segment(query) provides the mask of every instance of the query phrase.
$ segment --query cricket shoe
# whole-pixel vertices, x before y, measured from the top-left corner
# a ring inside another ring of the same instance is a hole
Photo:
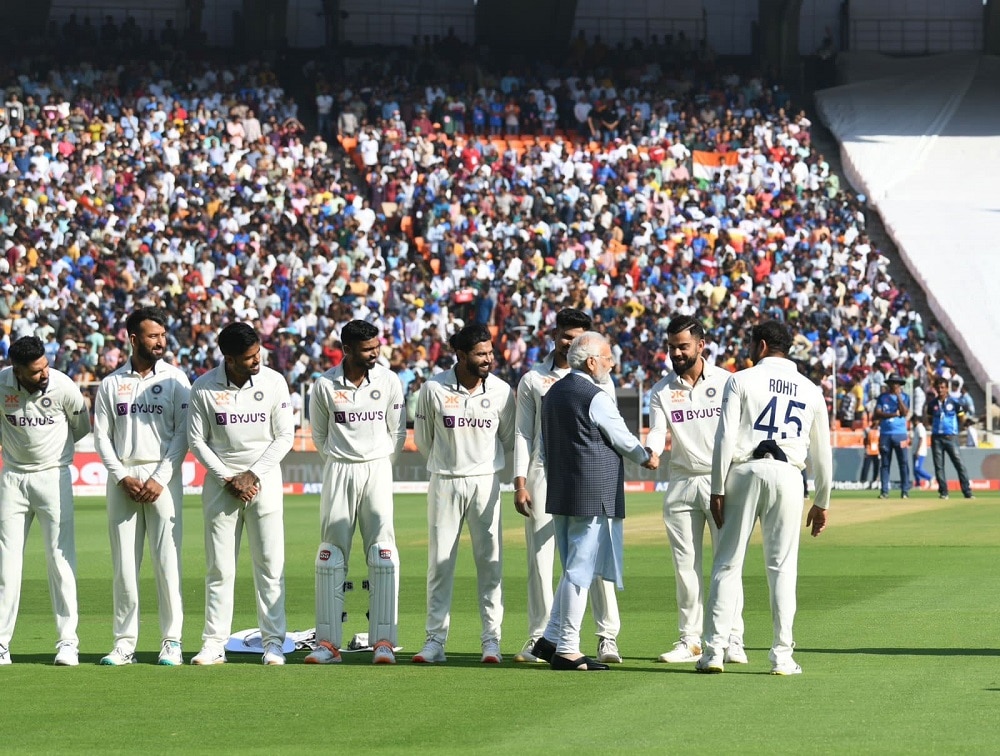
[[[722,655],[716,654],[709,656],[703,654],[698,661],[695,666],[697,672],[709,674],[718,674],[724,672],[724,659]]]
[[[490,639],[482,642],[482,652],[481,663],[486,664],[498,664],[502,663],[502,656],[500,650],[499,642],[495,639]]]
[[[802,668],[791,659],[785,661],[776,663],[772,667],[770,675],[783,676],[789,676],[802,674]]]
[[[101,658],[98,665],[105,666],[122,666],[135,663],[135,658],[134,653],[125,652],[122,648],[116,646],[110,653]]]
[[[161,650],[158,657],[158,665],[165,666],[178,666],[183,664],[182,648],[180,642],[172,640],[165,640],[162,644]]]
[[[265,649],[262,658],[262,664],[269,666],[280,666],[285,665],[286,659],[280,644],[272,642],[265,645]]]
[[[657,660],[662,663],[696,663],[701,659],[702,651],[699,641],[682,639],[674,643],[673,649],[660,655]]]
[[[538,639],[534,637],[527,640],[521,650],[513,656],[514,663],[545,663],[545,660],[533,654],[532,652]]]
[[[725,663],[744,664],[748,664],[749,660],[743,644],[742,639],[730,638],[729,645],[725,652],[724,658]]]
[[[428,638],[420,652],[412,657],[411,662],[421,664],[433,664],[446,662],[446,657],[443,645],[438,641],[432,638]]]
[[[342,657],[339,650],[329,641],[322,640],[318,642],[317,648],[305,657],[304,664],[332,664],[341,663]]]
[[[622,664],[622,657],[620,653],[615,639],[601,636],[599,640],[597,654],[597,660],[602,663],[607,664]]]
[[[191,665],[205,666],[225,664],[227,660],[224,648],[221,645],[205,643],[199,653],[191,659]]]
[[[76,643],[72,641],[63,641],[57,644],[57,653],[54,660],[55,666],[79,666],[79,656],[78,647]]]
[[[373,650],[372,664],[382,664],[391,665],[396,663],[395,655],[392,644],[388,641],[382,640],[375,643]]]
[[[8,665],[12,665],[12,660],[9,651],[8,647],[0,645],[0,666]]]

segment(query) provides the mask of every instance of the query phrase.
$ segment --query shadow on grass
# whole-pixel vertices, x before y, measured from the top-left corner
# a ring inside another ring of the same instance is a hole
[[[801,653],[816,654],[857,655],[919,656],[940,656],[944,657],[955,656],[988,657],[1000,656],[1000,648],[903,648],[899,647],[835,649],[807,648],[797,647],[796,651]]]

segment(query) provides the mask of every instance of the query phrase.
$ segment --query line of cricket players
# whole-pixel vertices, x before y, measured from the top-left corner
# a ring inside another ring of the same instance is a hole
[[[182,462],[189,449],[207,470],[202,496],[206,550],[205,617],[201,650],[189,660],[196,665],[222,664],[231,632],[237,558],[244,531],[249,545],[264,665],[284,665],[286,644],[282,460],[293,445],[292,404],[284,377],[263,365],[260,336],[247,324],[233,322],[216,335],[223,362],[190,384],[184,372],[163,361],[169,317],[156,308],[139,308],[125,321],[132,356],[98,386],[93,425],[96,448],[108,471],[108,517],[113,569],[113,649],[99,661],[109,667],[134,663],[139,629],[138,576],[146,543],[152,555],[161,636],[160,665],[183,664],[181,580]],[[749,389],[704,360],[701,324],[680,316],[668,326],[668,351],[674,370],[652,388],[649,447],[660,451],[671,433],[670,484],[663,510],[677,578],[680,638],[660,662],[697,662],[702,671],[719,672],[724,662],[744,663],[741,564],[755,519],[761,518],[766,561],[785,560],[774,576],[775,642],[770,655],[774,674],[793,674],[791,631],[803,468],[810,444],[817,491],[809,522],[816,536],[825,524],[829,495],[829,434],[821,392],[782,361],[784,331],[766,328],[750,346],[758,366],[744,373],[781,370]],[[552,607],[554,548],[553,518],[545,513],[545,470],[539,459],[542,399],[552,384],[570,372],[566,356],[573,340],[593,327],[586,312],[565,308],[555,317],[552,352],[521,379],[517,392],[490,371],[494,362],[492,336],[486,327],[468,325],[450,338],[456,365],[427,379],[417,399],[413,438],[429,469],[426,641],[413,663],[444,663],[459,537],[467,524],[476,567],[483,663],[501,663],[502,592],[501,477],[513,473],[515,506],[525,519],[528,566],[528,637],[514,661],[530,663]],[[355,319],[341,330],[344,360],[317,379],[309,396],[311,432],[323,466],[315,590],[316,643],[305,664],[341,662],[345,589],[353,535],[360,528],[369,581],[369,640],[374,664],[396,663],[399,567],[393,524],[392,463],[406,439],[406,415],[401,380],[378,361],[383,347],[377,326]],[[50,366],[40,339],[25,336],[10,347],[10,366],[0,372],[6,412],[0,430],[4,466],[0,479],[0,664],[8,664],[20,593],[24,541],[34,518],[42,528],[58,636],[56,665],[79,664],[72,492],[69,470],[75,444],[92,429],[80,388]],[[601,662],[620,663],[618,606],[612,584],[598,579],[590,592]],[[760,498],[760,507],[725,506],[727,479],[760,466],[753,478],[771,481],[766,492],[748,481],[737,491],[741,501]],[[716,556],[708,615],[703,611],[702,540],[708,523]],[[791,504],[787,480],[795,478],[798,502]],[[727,405],[733,391],[749,392]]]

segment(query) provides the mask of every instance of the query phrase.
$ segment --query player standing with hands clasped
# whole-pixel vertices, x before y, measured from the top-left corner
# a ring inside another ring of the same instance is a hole
[[[5,403],[0,424],[3,467],[0,477],[0,665],[11,664],[9,647],[17,617],[21,588],[24,545],[32,521],[37,518],[41,527],[48,568],[49,586],[59,639],[54,663],[59,666],[79,665],[78,614],[75,569],[76,560],[71,469],[76,443],[90,432],[89,415],[79,388],[67,375],[50,368],[41,339],[27,335],[14,342],[7,353],[11,366],[0,371],[0,393]]]
[[[803,501],[803,475],[806,459],[810,460],[815,480],[815,497],[805,522],[815,537],[825,529],[830,498],[832,459],[826,404],[821,389],[800,374],[794,362],[786,357],[793,339],[786,325],[768,320],[753,327],[750,342],[750,356],[755,366],[732,375],[725,386],[713,457],[711,511],[719,532],[719,547],[714,559],[706,617],[702,657],[695,668],[704,673],[724,672],[724,657],[737,608],[743,564],[754,524],[760,519],[766,570],[770,592],[774,635],[769,657],[774,675],[796,675],[803,670],[793,659],[793,622],[796,609],[797,562]]]
[[[677,315],[667,326],[667,350],[674,370],[653,386],[650,401],[650,431],[646,444],[657,453],[662,453],[668,429],[672,440],[669,467],[669,484],[663,506],[663,515],[674,563],[680,637],[671,650],[660,655],[658,661],[668,663],[696,662],[700,659],[704,612],[702,553],[705,527],[708,523],[714,552],[718,547],[718,532],[710,513],[710,499],[712,458],[724,387],[731,373],[706,362],[702,355],[705,346],[703,326],[695,317]],[[743,593],[739,582],[734,619],[724,660],[729,663],[748,663],[743,641]]]
[[[513,450],[515,415],[514,393],[507,383],[490,373],[494,357],[490,332],[485,326],[469,325],[457,332],[449,341],[457,356],[456,366],[429,379],[420,389],[414,427],[416,446],[427,459],[430,482],[428,492],[428,554],[426,642],[422,649],[411,659],[415,663],[437,663],[446,661],[444,648],[448,634],[458,545],[463,522],[468,523],[477,575],[478,599],[482,626],[481,643],[483,664],[499,664],[502,616],[502,542],[499,474]]]
[[[282,649],[286,634],[284,568],[283,489],[280,462],[291,449],[295,437],[288,386],[283,376],[261,364],[261,339],[250,325],[232,322],[219,333],[218,342],[225,363],[198,378],[192,386],[188,430],[189,448],[207,470],[202,494],[206,545],[206,607],[202,649],[191,661],[197,665],[223,664],[226,660],[224,646],[231,633],[236,562],[242,534],[245,526],[251,554],[258,616],[264,649],[263,664],[280,666],[286,662]]]
[[[399,566],[393,523],[392,460],[402,449],[407,434],[401,382],[395,373],[377,363],[380,350],[379,328],[362,320],[348,322],[340,333],[345,355],[341,364],[325,372],[314,384],[309,401],[312,437],[324,463],[321,503],[321,541],[316,562],[316,636],[319,646],[304,659],[306,664],[328,664],[341,662],[342,622],[345,578],[355,529],[359,523],[369,570],[369,635],[375,664],[394,664],[397,633]]]
[[[190,383],[182,370],[161,361],[166,348],[165,314],[154,308],[139,308],[125,320],[132,353],[129,360],[100,383],[95,408],[95,447],[108,471],[107,489],[109,528],[113,568],[114,648],[99,663],[110,667],[133,663],[139,628],[139,573],[147,534],[157,591],[162,644],[158,663],[167,667],[183,664],[181,641],[183,618],[181,586],[182,501],[183,497],[182,464],[188,448],[186,430]]]
[[[523,648],[514,658],[515,662],[545,662],[530,652],[547,625],[553,601],[552,579],[555,550],[555,533],[552,516],[545,511],[547,485],[541,454],[541,411],[543,398],[552,385],[570,372],[567,356],[572,341],[590,329],[592,324],[591,317],[579,310],[567,308],[557,313],[553,352],[522,377],[517,392],[516,432],[514,451],[514,500],[517,511],[525,517],[525,534],[528,565],[528,611],[529,637]],[[613,584],[598,577],[589,592],[598,635],[598,661],[606,663],[622,663],[616,640],[621,625]],[[600,387],[614,389],[611,382]]]

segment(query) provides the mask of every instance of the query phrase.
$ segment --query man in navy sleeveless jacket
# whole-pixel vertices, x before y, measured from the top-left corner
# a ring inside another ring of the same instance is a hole
[[[629,432],[612,397],[602,386],[609,382],[614,361],[608,341],[599,333],[587,332],[574,339],[567,356],[572,372],[554,384],[544,398],[542,408],[542,450],[547,477],[546,511],[553,516],[556,543],[563,569],[547,627],[531,653],[549,661],[554,670],[606,670],[610,667],[584,656],[579,649],[580,629],[590,586],[596,574],[622,588],[623,519],[625,514],[623,455],[654,470],[658,465],[658,458]]]

